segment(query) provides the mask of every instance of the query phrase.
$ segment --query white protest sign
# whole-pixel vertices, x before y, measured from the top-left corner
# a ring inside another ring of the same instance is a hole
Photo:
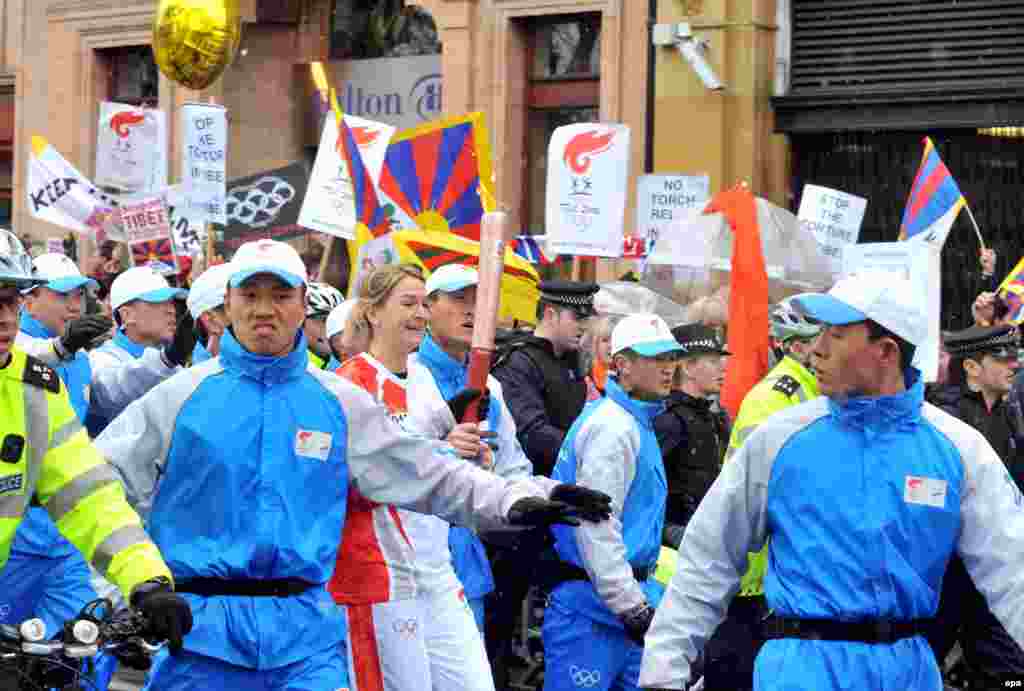
[[[182,185],[176,185],[165,188],[165,200],[167,207],[173,242],[177,253],[192,256],[196,256],[202,253],[207,234],[206,227],[204,220],[205,214],[190,207]]]
[[[913,364],[921,371],[925,381],[935,381],[938,372],[940,337],[941,285],[940,251],[928,243],[893,242],[889,243],[866,243],[850,245],[843,250],[842,277],[863,269],[895,272],[913,282],[915,296],[921,301],[928,317],[928,336],[926,341],[917,347]]]
[[[176,258],[171,238],[170,224],[166,206],[162,196],[153,196],[131,201],[124,200],[119,208],[119,214],[122,230],[131,249],[134,266],[149,266],[160,273],[172,274],[176,273]]]
[[[867,199],[843,192],[807,183],[804,188],[798,215],[801,227],[813,233],[836,274],[841,272],[843,249],[857,242],[867,203]]]
[[[164,112],[156,109],[144,109],[125,104],[105,102],[100,104],[99,126],[97,132],[96,167],[95,184],[129,192],[157,192],[167,185],[167,137],[166,118]]]
[[[646,239],[648,252],[656,245],[658,237],[686,214],[695,210],[703,210],[710,198],[710,178],[707,174],[694,176],[680,175],[642,175],[637,181],[637,216],[636,231],[639,236]]]
[[[102,233],[113,215],[117,205],[117,200],[96,187],[73,166],[42,136],[31,136],[32,151],[28,169],[27,202],[32,217],[85,234]]]
[[[336,118],[332,116],[326,118],[317,155],[298,220],[300,226],[346,239],[355,239],[355,224],[358,220],[356,201],[357,187],[365,183],[366,178],[351,170]],[[350,142],[355,144],[359,157],[369,176],[370,183],[376,185],[380,175],[387,149],[395,127],[345,114],[345,123],[351,135]]]
[[[620,257],[623,249],[623,228],[629,173],[630,131],[628,126],[615,124],[580,123],[558,127],[551,137],[548,150],[546,201],[546,232],[549,253],[609,257]]]
[[[182,106],[182,181],[191,209],[203,211],[208,222],[226,224],[225,204],[226,192],[226,157],[228,137],[226,110],[221,106],[206,104],[187,103]]]

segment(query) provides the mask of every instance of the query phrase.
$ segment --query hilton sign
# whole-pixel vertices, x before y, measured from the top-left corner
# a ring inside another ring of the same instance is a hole
[[[442,116],[441,55],[330,62],[328,73],[338,96],[339,105],[346,113],[392,125],[400,129],[410,128]]]

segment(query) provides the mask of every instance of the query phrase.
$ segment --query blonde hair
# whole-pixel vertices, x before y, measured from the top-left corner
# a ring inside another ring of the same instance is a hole
[[[584,371],[590,372],[597,355],[597,346],[602,338],[609,337],[614,327],[621,318],[613,315],[605,315],[591,319],[580,341],[580,351],[584,364]],[[609,367],[612,359],[610,355],[608,363]]]
[[[362,282],[359,288],[358,301],[354,307],[345,329],[353,329],[354,333],[367,333],[371,341],[374,335],[372,325],[369,319],[370,312],[386,303],[396,286],[406,278],[413,278],[425,282],[422,270],[418,265],[405,263],[406,264],[387,264],[376,267]]]

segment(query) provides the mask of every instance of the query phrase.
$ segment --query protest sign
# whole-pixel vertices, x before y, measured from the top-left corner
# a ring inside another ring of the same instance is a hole
[[[124,200],[119,209],[120,225],[130,247],[134,266],[148,266],[159,272],[166,274],[177,274],[176,258],[171,239],[170,223],[165,202],[162,196],[149,196],[130,201]]]
[[[94,234],[101,231],[112,217],[117,206],[117,200],[97,188],[73,166],[42,136],[32,136],[32,151],[29,162],[27,193],[28,208],[33,217],[84,234]]]
[[[844,248],[857,243],[866,208],[867,199],[843,192],[807,183],[804,188],[798,215],[801,227],[813,234],[827,257],[834,273],[838,274],[842,268],[842,256]]]
[[[204,221],[205,214],[190,207],[182,185],[176,185],[165,188],[165,197],[175,253],[194,257],[202,253],[207,236],[207,230]]]
[[[298,221],[301,226],[338,237],[352,239],[356,238],[355,228],[358,218],[356,203],[356,192],[366,180],[354,181],[352,165],[345,153],[341,133],[336,117],[328,117],[325,121],[320,144]],[[344,118],[373,185],[379,180],[388,146],[395,129],[388,125],[345,114]]]
[[[558,127],[551,137],[548,150],[546,214],[546,229],[549,250],[555,254],[613,257],[620,257],[623,249],[623,228],[629,170],[630,131],[627,125],[580,123]]]
[[[130,192],[157,192],[167,186],[167,137],[166,118],[164,112],[156,109],[144,109],[125,104],[105,102],[100,104],[99,126],[97,132],[96,167],[95,184]]]
[[[229,258],[242,243],[266,238],[284,240],[304,235],[310,231],[298,224],[298,218],[309,180],[309,168],[304,162],[296,162],[284,167],[265,171],[231,181],[228,185],[227,204],[227,222],[223,231],[223,240],[218,247],[218,253]]]
[[[915,298],[920,299],[928,317],[928,336],[926,341],[917,347],[913,364],[921,371],[925,381],[935,381],[938,371],[940,339],[941,279],[940,250],[928,243],[891,242],[887,243],[867,243],[848,245],[843,252],[842,265],[842,277],[863,270],[888,271],[897,273],[913,282]]]
[[[710,179],[708,175],[643,175],[638,180],[636,233],[646,240],[648,252],[652,250],[659,236],[683,218],[685,214],[704,209],[710,197]]]
[[[182,182],[191,209],[204,213],[206,222],[222,224],[227,224],[225,208],[226,186],[227,117],[225,108],[216,105],[188,103],[182,106]]]

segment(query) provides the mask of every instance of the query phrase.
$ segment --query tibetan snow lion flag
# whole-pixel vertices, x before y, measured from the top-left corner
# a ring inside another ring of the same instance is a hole
[[[1024,257],[1015,266],[1000,285],[997,292],[1010,309],[1007,320],[1016,325],[1020,325],[1024,320]]]
[[[920,239],[941,249],[958,214],[967,203],[955,180],[939,155],[931,139],[927,136],[924,140],[924,154],[909,195],[901,223],[899,236],[900,240]]]

